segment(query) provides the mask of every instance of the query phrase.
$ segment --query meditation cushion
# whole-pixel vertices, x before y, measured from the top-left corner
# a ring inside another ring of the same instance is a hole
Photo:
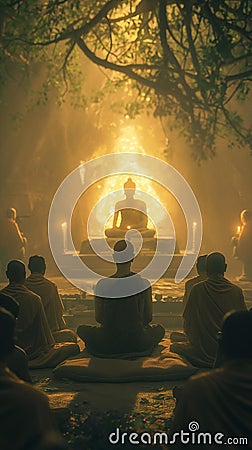
[[[78,344],[71,342],[67,342],[63,343],[58,343],[56,344],[46,352],[42,353],[36,359],[29,360],[28,364],[30,369],[47,368],[54,368],[63,361],[67,360],[66,359],[79,353],[80,350]]]
[[[168,339],[164,339],[154,350],[150,356],[138,357],[128,355],[128,359],[102,358],[98,358],[88,354],[86,350],[75,358],[67,361],[57,366],[54,370],[55,376],[59,378],[68,378],[76,381],[91,382],[122,382],[145,381],[174,380],[184,379],[194,374],[198,370],[182,357],[173,353],[169,352],[169,345],[170,343]]]
[[[77,343],[77,336],[75,332],[69,329],[64,329],[60,330],[53,332],[53,336],[55,340],[56,343],[69,342],[73,342]]]

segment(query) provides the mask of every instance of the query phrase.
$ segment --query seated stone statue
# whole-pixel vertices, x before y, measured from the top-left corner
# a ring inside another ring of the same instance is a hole
[[[0,219],[0,258],[2,265],[3,270],[9,261],[13,259],[17,259],[24,260],[27,242],[26,238],[21,231],[17,222],[17,214],[15,208],[11,208],[7,209],[5,217]]]
[[[244,210],[241,214],[241,219],[242,225],[240,233],[233,237],[234,253],[235,256],[243,262],[242,274],[239,278],[240,281],[252,281],[252,214],[250,210]]]
[[[143,238],[146,237],[150,238],[154,236],[155,230],[147,228],[148,217],[147,214],[147,210],[145,202],[139,199],[135,199],[134,197],[136,185],[129,177],[127,181],[124,185],[125,199],[117,202],[115,206],[115,210],[113,220],[113,227],[110,229],[106,229],[105,232],[106,236],[110,238],[125,238],[125,233],[131,229],[136,229],[141,233]],[[118,226],[118,221],[120,215],[120,222]]]

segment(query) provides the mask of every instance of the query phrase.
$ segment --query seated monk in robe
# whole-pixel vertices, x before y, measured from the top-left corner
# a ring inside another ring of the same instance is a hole
[[[217,350],[217,335],[221,328],[224,316],[227,312],[243,310],[247,309],[245,304],[242,290],[224,277],[226,269],[225,257],[220,253],[215,252],[208,255],[206,264],[207,270],[207,280],[196,284],[192,289],[186,306],[184,312],[184,330],[189,342],[180,342],[171,344],[170,351],[183,355],[194,365],[200,367],[213,367]]]
[[[124,185],[125,199],[116,203],[114,215],[113,220],[113,227],[110,229],[106,229],[105,232],[106,236],[110,238],[125,238],[125,233],[131,229],[136,229],[141,233],[143,238],[150,238],[154,236],[155,230],[148,229],[147,226],[148,218],[146,205],[144,201],[134,198],[135,191],[136,185],[129,177],[127,181]],[[120,215],[120,222],[117,226],[118,219]]]
[[[207,272],[206,265],[207,255],[202,255],[197,258],[196,267],[197,273],[198,275],[186,281],[185,286],[185,291],[183,299],[183,310],[185,309],[189,296],[193,286],[207,279]]]
[[[240,281],[252,281],[252,213],[248,210],[244,210],[241,214],[241,218],[242,226],[241,231],[238,235],[233,238],[233,242],[235,247],[235,256],[242,261],[243,266],[242,270],[242,274],[239,278]]]
[[[195,433],[195,444],[183,445],[190,450],[197,448],[211,449],[220,448],[218,441],[214,441],[214,436],[218,434],[219,444],[226,442],[227,438],[247,438],[247,445],[240,446],[234,445],[226,446],[231,449],[242,448],[252,448],[252,380],[251,376],[252,370],[252,313],[247,311],[228,313],[222,327],[221,334],[218,344],[221,363],[220,367],[208,372],[191,377],[184,387],[175,410],[175,414],[171,428],[171,435],[182,430],[188,432],[188,426],[190,422],[197,422],[199,426],[199,431]],[[204,440],[196,441],[199,432],[212,434],[212,444],[206,439],[207,445],[203,445]],[[181,449],[183,447],[177,436],[176,443],[170,446]]]
[[[10,312],[5,309],[0,307],[0,446],[1,450],[27,450],[53,448],[63,449],[62,440],[55,425],[46,395],[30,385],[20,380],[11,372],[7,366],[7,361],[14,348],[15,319]],[[60,446],[54,447],[49,445],[58,442]]]
[[[4,294],[12,296],[18,303],[20,308],[18,317],[16,330],[17,344],[24,349],[27,354],[29,361],[29,367],[54,367],[68,357],[79,352],[79,348],[77,344],[69,342],[68,343],[55,345],[55,341],[49,327],[42,302],[40,297],[28,289],[25,285],[25,280],[26,274],[25,267],[22,261],[14,260],[8,263],[6,274],[10,284],[1,291]]]
[[[152,350],[164,337],[165,331],[161,325],[149,325],[152,320],[152,294],[149,282],[137,274],[134,274],[130,269],[134,256],[134,249],[132,244],[124,239],[116,243],[114,247],[114,259],[116,263],[116,273],[110,277],[100,280],[97,284],[95,290],[95,314],[96,320],[102,325],[99,327],[94,327],[82,325],[78,327],[77,333],[81,339],[85,342],[87,350],[95,356],[106,357],[119,357],[125,355],[151,354]],[[135,293],[131,295],[127,295],[130,286]]]
[[[25,285],[28,289],[41,297],[49,326],[54,338],[56,342],[77,342],[77,337],[74,331],[66,328],[66,323],[63,317],[64,307],[57,288],[56,284],[51,281],[44,276],[46,271],[46,265],[45,260],[42,256],[34,255],[29,258],[28,268],[32,274],[26,279]]]
[[[24,350],[20,347],[15,344],[13,350],[9,354],[6,361],[8,367],[16,376],[24,381],[31,383],[32,382],[28,366],[28,359],[27,355]],[[16,321],[19,313],[19,305],[13,297],[0,293],[0,307],[3,308],[12,314]]]
[[[202,281],[204,281],[207,279],[206,268],[206,263],[207,255],[202,255],[197,258],[196,267],[198,275],[186,281],[185,286],[185,290],[183,300],[183,311],[184,311],[191,291],[193,286],[197,284]],[[172,332],[170,336],[171,342],[175,342],[188,341],[187,337],[184,333],[178,332]]]

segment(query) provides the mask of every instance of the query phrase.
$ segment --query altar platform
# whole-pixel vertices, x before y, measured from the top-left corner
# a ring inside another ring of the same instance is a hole
[[[190,262],[194,255],[192,252],[180,252],[174,237],[158,238],[158,245],[156,238],[147,238],[143,239],[142,247],[140,251],[136,256],[132,264],[132,271],[139,273],[150,264],[155,254],[158,258],[158,264],[152,267],[152,271],[153,278],[159,275],[160,265],[163,267],[167,266],[166,270],[160,275],[164,278],[172,278],[174,279],[183,258],[187,260],[185,267],[190,267]],[[109,276],[115,272],[115,263],[105,260],[109,253],[108,245],[112,250],[118,239],[102,239],[96,238],[82,241],[79,253],[66,252],[61,256],[62,268],[73,268],[71,275],[75,278],[81,277],[81,269],[75,270],[75,258],[79,257],[88,268],[102,276]],[[187,276],[193,276],[194,272],[191,269]]]
[[[173,279],[161,278],[152,286],[153,314],[153,322],[162,324],[169,331],[181,330],[183,328],[182,307],[185,280],[177,284]],[[65,315],[68,325],[74,329],[81,323],[91,324],[95,325],[94,308],[94,297],[80,290],[75,286],[70,283],[62,276],[51,278],[57,285],[65,306]],[[238,282],[234,279],[230,280],[240,286],[243,290],[245,299],[248,309],[252,308],[252,283],[246,282]],[[93,283],[93,279],[89,279],[90,284]]]

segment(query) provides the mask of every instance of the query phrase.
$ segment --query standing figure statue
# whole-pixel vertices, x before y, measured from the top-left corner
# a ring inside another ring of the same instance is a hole
[[[17,219],[17,215],[15,207],[7,209],[5,217],[1,219],[0,224],[0,260],[4,268],[10,260],[15,259],[24,260],[25,256],[25,252],[27,243],[27,240],[20,229],[16,219]]]
[[[124,191],[126,198],[116,203],[115,208],[113,220],[113,227],[105,230],[106,236],[110,238],[125,238],[125,233],[131,229],[136,229],[141,233],[143,238],[152,238],[155,233],[155,229],[148,229],[147,226],[148,221],[147,208],[145,202],[139,199],[134,198],[136,185],[132,179],[129,177],[127,181],[124,185]]]
[[[252,281],[252,214],[250,210],[243,210],[241,213],[241,218],[242,226],[240,231],[234,236],[232,240],[234,248],[234,256],[243,262],[242,274],[239,278],[240,281]]]

